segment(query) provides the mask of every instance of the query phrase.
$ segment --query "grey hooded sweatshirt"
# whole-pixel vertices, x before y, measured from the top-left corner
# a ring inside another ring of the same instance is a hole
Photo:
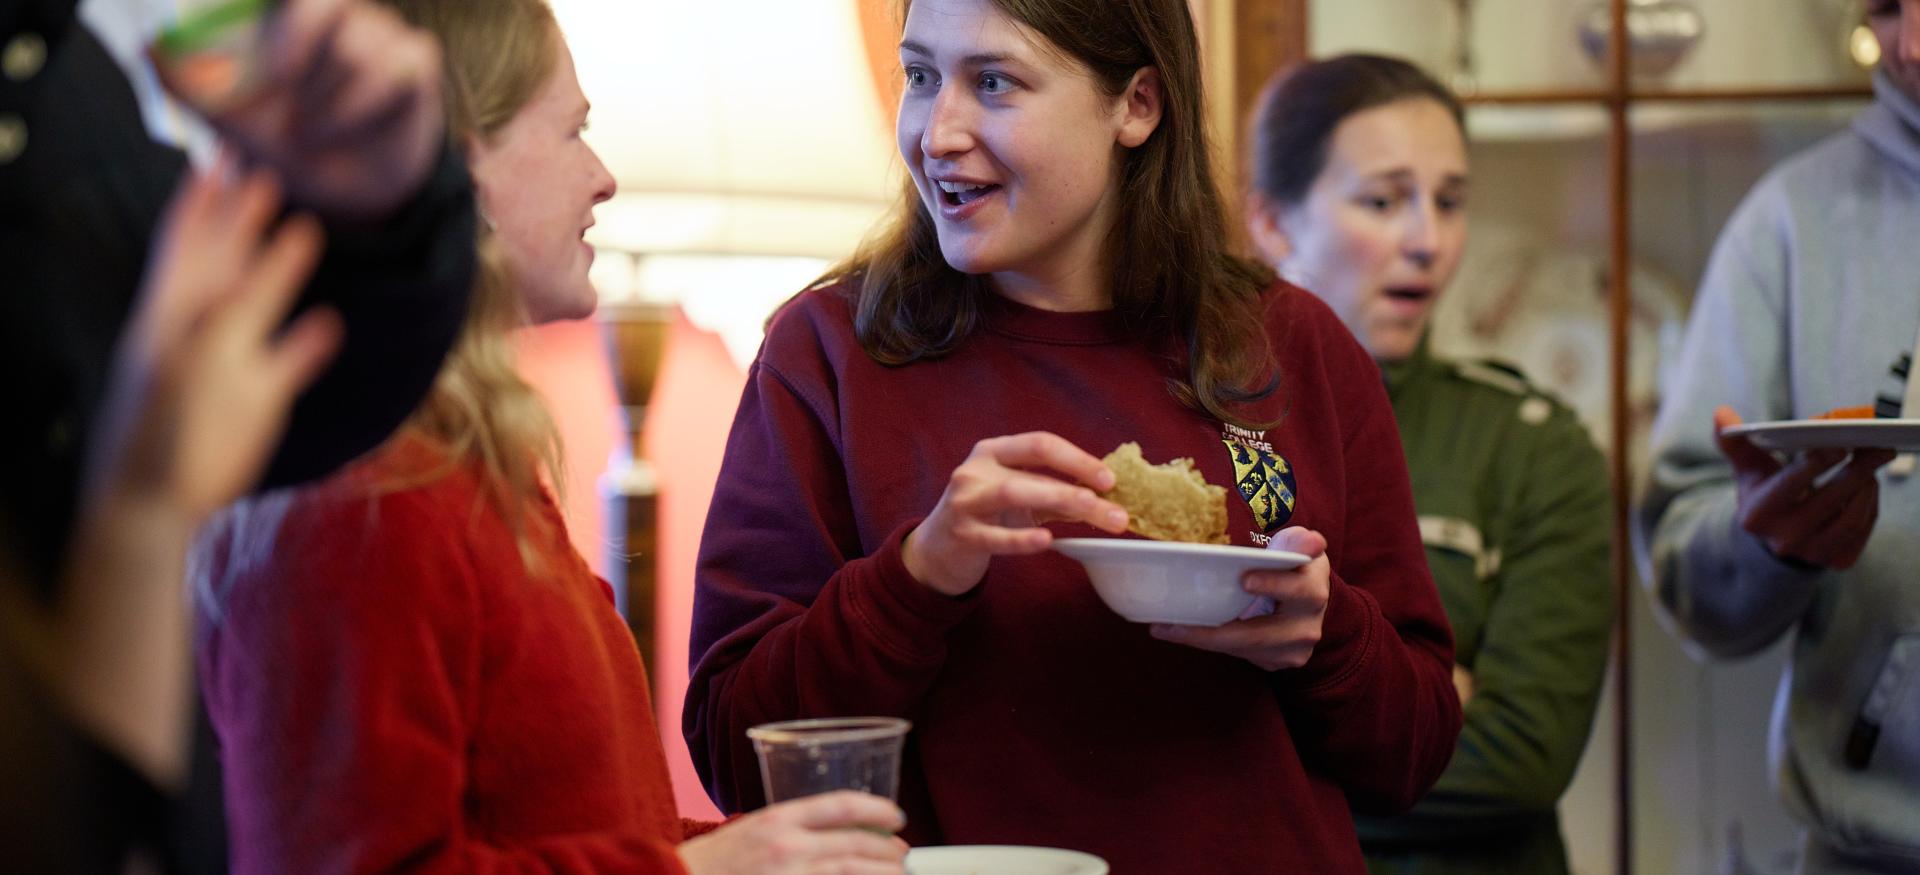
[[[1807,827],[1805,873],[1920,872],[1920,476],[1881,469],[1880,515],[1862,560],[1846,572],[1816,570],[1781,561],[1737,525],[1731,469],[1712,441],[1712,410],[1729,403],[1748,421],[1809,417],[1833,408],[1875,403],[1881,416],[1920,417],[1920,409],[1900,410],[1920,328],[1920,106],[1883,77],[1876,80],[1876,102],[1844,130],[1778,166],[1750,192],[1721,235],[1696,300],[1681,355],[1653,432],[1652,481],[1638,521],[1651,587],[1664,616],[1697,654],[1739,658],[1791,634],[1792,652],[1777,698],[1770,746],[1774,782],[1788,809]]]

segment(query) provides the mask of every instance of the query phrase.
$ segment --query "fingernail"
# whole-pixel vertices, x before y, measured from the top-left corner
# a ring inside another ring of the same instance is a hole
[[[1106,516],[1108,528],[1121,529],[1125,528],[1128,522],[1128,514],[1123,510],[1115,510],[1109,512]]]

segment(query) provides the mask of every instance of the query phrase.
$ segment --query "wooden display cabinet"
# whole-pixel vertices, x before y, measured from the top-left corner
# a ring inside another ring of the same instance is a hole
[[[1610,40],[1600,84],[1586,87],[1510,88],[1482,90],[1463,95],[1469,107],[1511,107],[1551,110],[1576,107],[1604,113],[1605,197],[1603,202],[1608,272],[1608,342],[1606,367],[1610,392],[1611,432],[1604,441],[1613,448],[1628,447],[1645,436],[1633,433],[1627,390],[1633,300],[1634,110],[1644,107],[1774,107],[1789,103],[1871,99],[1871,90],[1860,83],[1661,88],[1633,80],[1625,40]],[[1196,0],[1203,6],[1227,5],[1209,12],[1217,46],[1227,54],[1214,65],[1216,113],[1233,121],[1216,125],[1227,155],[1242,155],[1244,124],[1269,76],[1311,54],[1310,0]],[[1614,790],[1616,812],[1615,859],[1618,873],[1631,873],[1634,861],[1632,702],[1635,578],[1630,550],[1629,509],[1636,477],[1629,452],[1609,453],[1613,494],[1613,570],[1617,609],[1613,665],[1617,707],[1609,728],[1616,751]],[[1612,33],[1623,33],[1631,0],[1608,0]],[[1414,0],[1360,0],[1385,7]],[[1573,34],[1564,34],[1570,52]]]

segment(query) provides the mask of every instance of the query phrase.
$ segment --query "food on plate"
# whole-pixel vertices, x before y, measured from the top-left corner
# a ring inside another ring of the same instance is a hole
[[[1875,409],[1873,405],[1856,406],[1836,408],[1812,417],[1815,420],[1834,420],[1871,419],[1875,417]]]
[[[1116,474],[1115,486],[1101,495],[1126,509],[1129,515],[1129,530],[1152,539],[1209,544],[1227,544],[1226,489],[1208,483],[1189,458],[1179,458],[1158,466],[1147,463],[1137,442],[1125,442],[1102,460]]]

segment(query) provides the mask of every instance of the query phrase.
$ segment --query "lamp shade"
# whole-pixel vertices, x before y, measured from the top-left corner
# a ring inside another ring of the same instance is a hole
[[[895,193],[900,163],[891,138],[891,118],[879,96],[862,16],[871,0],[733,0],[723,6],[644,0],[552,0],[593,108],[589,138],[618,181],[621,193],[601,208],[590,240],[599,246],[639,253],[680,253],[840,257],[849,252],[882,214]]]

